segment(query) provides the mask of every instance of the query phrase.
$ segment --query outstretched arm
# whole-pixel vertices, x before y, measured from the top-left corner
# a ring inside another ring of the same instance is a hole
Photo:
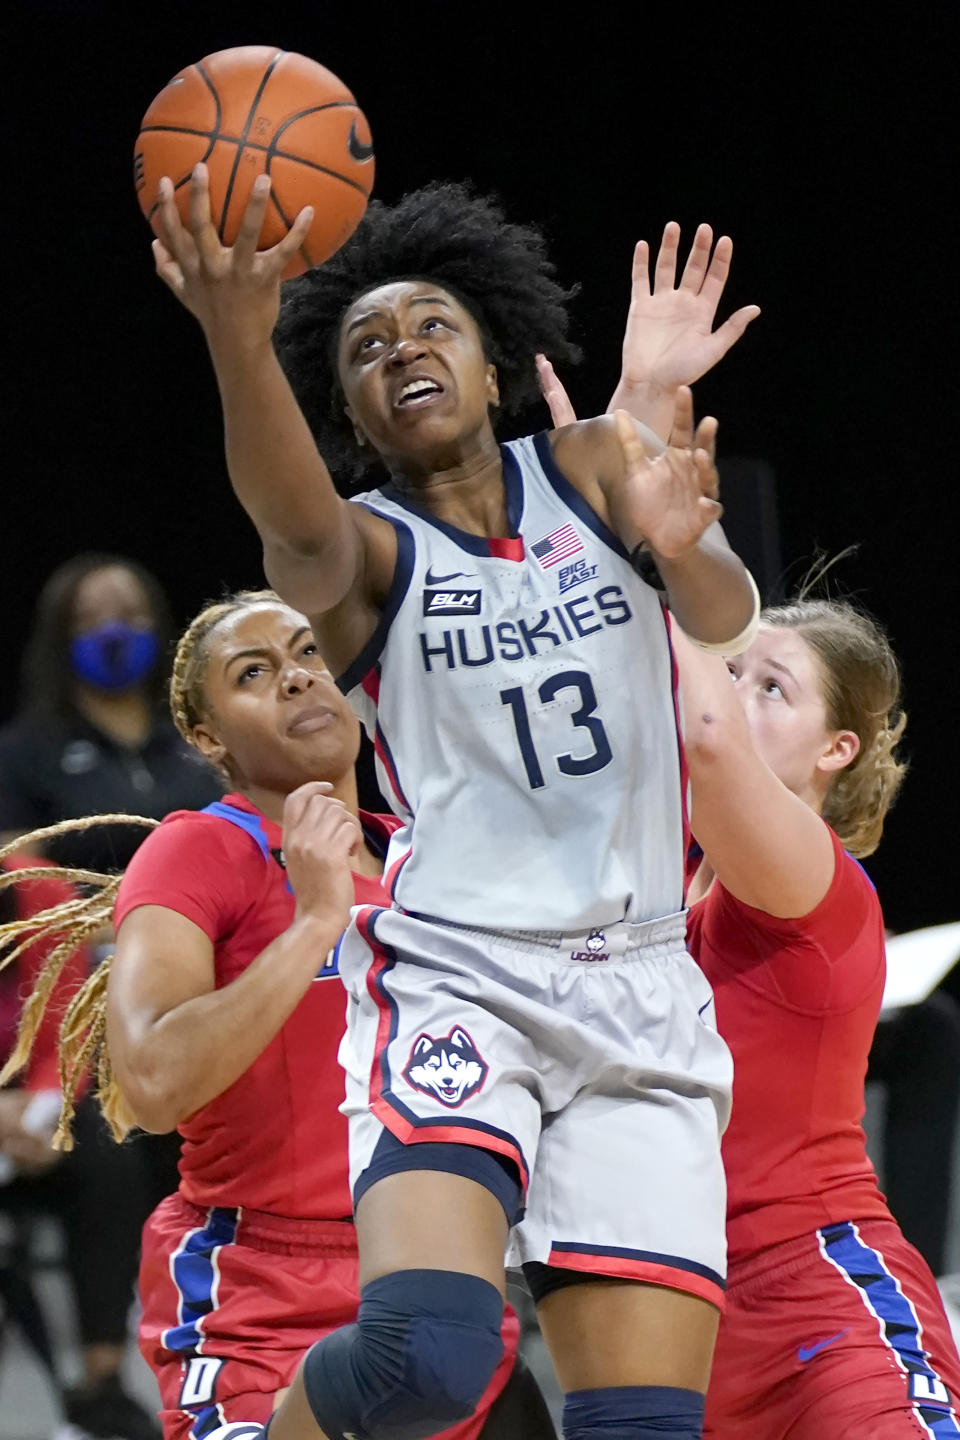
[[[340,602],[361,580],[373,598],[388,591],[395,556],[392,527],[339,497],[274,352],[271,339],[279,311],[281,274],[304,237],[313,215],[309,207],[300,213],[286,237],[269,251],[256,249],[269,197],[269,176],[258,177],[235,245],[223,247],[211,219],[207,168],[198,164],[190,182],[190,220],[186,228],[179,218],[170,179],[159,182],[161,238],[153,244],[157,273],[202,326],[215,370],[223,408],[227,462],[234,490],[257,529],[263,544],[266,574],[286,601],[310,616],[318,616]]]
[[[724,658],[699,651],[674,625],[672,629],[683,706],[685,751],[691,780],[693,833],[722,884],[739,900],[778,918],[798,918],[810,913],[826,895],[834,875],[834,848],[826,825],[813,809],[787,789],[757,753],[752,743],[747,723]]]

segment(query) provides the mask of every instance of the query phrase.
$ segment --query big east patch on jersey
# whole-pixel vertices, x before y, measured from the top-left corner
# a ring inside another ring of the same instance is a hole
[[[480,1055],[468,1033],[461,1027],[454,1027],[447,1036],[438,1039],[422,1033],[413,1044],[411,1054],[403,1073],[404,1077],[412,1087],[435,1097],[450,1108],[457,1107],[481,1088],[488,1072],[488,1066]]]

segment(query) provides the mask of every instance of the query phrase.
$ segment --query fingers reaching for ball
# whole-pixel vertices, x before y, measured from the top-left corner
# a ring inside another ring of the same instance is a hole
[[[263,173],[254,181],[250,199],[244,211],[232,250],[235,265],[250,268],[261,257],[269,271],[279,267],[278,273],[282,276],[292,259],[302,247],[313,221],[315,212],[312,206],[306,206],[300,211],[286,235],[266,251],[259,248],[271,195],[271,181],[269,175]]]
[[[159,181],[156,223],[161,235],[153,244],[157,274],[200,322],[211,345],[222,341],[269,341],[278,314],[280,281],[292,258],[302,245],[313,219],[313,207],[305,206],[281,240],[270,249],[258,250],[271,190],[269,175],[262,174],[253,182],[234,245],[223,244],[214,223],[207,166],[198,162],[190,176],[185,224],[169,176]]]

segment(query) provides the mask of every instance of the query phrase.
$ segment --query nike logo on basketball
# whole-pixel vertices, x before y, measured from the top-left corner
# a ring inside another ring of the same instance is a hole
[[[798,1358],[803,1364],[815,1357],[818,1353],[838,1340],[848,1333],[847,1328],[843,1328],[840,1332],[809,1347],[800,1347],[797,1352]]]
[[[433,574],[429,566],[425,578],[425,583],[429,586],[435,586],[444,584],[456,578],[467,578],[476,572],[453,572],[438,576]]]
[[[356,121],[351,124],[348,139],[348,149],[351,156],[356,162],[363,162],[368,160],[372,157],[374,152],[372,144],[366,144],[359,139],[356,132]]]

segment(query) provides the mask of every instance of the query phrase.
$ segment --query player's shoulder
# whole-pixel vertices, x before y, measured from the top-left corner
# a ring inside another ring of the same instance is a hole
[[[699,905],[702,909],[696,924],[714,940],[720,936],[725,940],[737,931],[749,930],[767,935],[783,949],[816,948],[825,952],[844,952],[856,947],[873,948],[883,929],[882,912],[876,890],[861,863],[847,852],[838,836],[827,823],[823,822],[834,850],[834,873],[825,894],[805,915],[790,918],[772,916],[739,900],[717,881]]]
[[[826,896],[809,918],[819,917],[822,924],[848,939],[858,929],[884,930],[881,904],[875,887],[861,861],[848,852],[835,832],[827,825],[827,829],[833,844],[835,856],[834,876]]]
[[[595,472],[599,461],[619,455],[619,448],[613,416],[602,415],[572,423],[544,433],[549,452],[554,462],[572,480],[583,472]]]
[[[603,415],[561,427],[546,434],[544,443],[539,446],[539,456],[544,468],[555,487],[563,494],[564,483],[572,488],[607,525],[611,524],[607,489],[623,475],[622,451],[612,416]]]
[[[213,863],[219,858],[230,863],[261,862],[280,842],[280,829],[237,796],[228,794],[200,810],[185,809],[170,812],[147,838],[136,854],[153,860],[161,853],[171,856],[180,856],[191,863]]]

